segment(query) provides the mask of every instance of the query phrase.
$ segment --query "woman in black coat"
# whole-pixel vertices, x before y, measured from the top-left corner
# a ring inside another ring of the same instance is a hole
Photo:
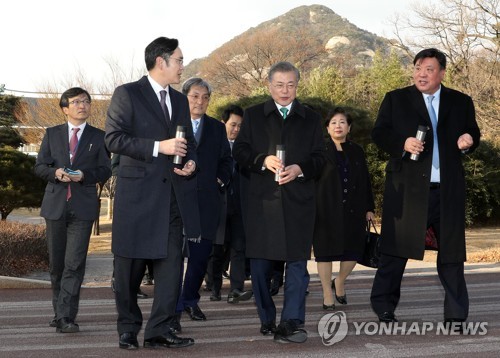
[[[374,219],[374,203],[370,180],[364,151],[360,146],[346,139],[351,127],[352,120],[349,114],[341,107],[336,107],[327,117],[325,124],[329,137],[326,143],[326,155],[327,161],[317,186],[317,211],[313,244],[315,257],[323,291],[323,309],[332,311],[335,307],[333,294],[340,304],[347,304],[344,286],[345,280],[352,271],[363,252],[365,244],[366,221]],[[337,278],[332,280],[332,261],[340,261],[340,269]]]

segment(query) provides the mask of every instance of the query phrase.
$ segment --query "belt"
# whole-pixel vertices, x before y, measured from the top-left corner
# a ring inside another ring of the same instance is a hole
[[[433,189],[439,189],[440,187],[440,183],[438,182],[432,182],[430,183],[430,187],[431,191]]]

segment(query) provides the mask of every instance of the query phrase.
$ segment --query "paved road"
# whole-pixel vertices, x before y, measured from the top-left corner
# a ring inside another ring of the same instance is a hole
[[[476,324],[487,323],[485,335],[446,335],[436,331],[436,327],[442,319],[443,293],[433,267],[413,265],[409,267],[403,283],[402,299],[397,314],[401,323],[406,323],[406,335],[374,334],[376,327],[373,323],[375,317],[369,306],[369,297],[374,271],[360,268],[354,272],[347,288],[349,304],[343,307],[337,306],[337,311],[346,314],[348,333],[344,339],[330,346],[325,346],[318,332],[318,323],[325,313],[322,309],[321,289],[316,273],[311,276],[310,294],[307,299],[307,317],[306,328],[310,334],[307,343],[285,345],[274,343],[271,337],[262,337],[258,331],[260,326],[253,301],[231,305],[224,302],[210,302],[207,293],[203,292],[200,305],[208,317],[206,322],[195,322],[183,317],[183,336],[193,337],[196,343],[193,347],[153,351],[144,349],[134,352],[125,352],[117,347],[116,316],[113,296],[109,286],[108,272],[98,268],[100,264],[109,269],[111,259],[109,255],[92,255],[89,259],[89,268],[85,286],[82,290],[82,297],[78,319],[81,329],[79,334],[56,334],[54,329],[47,326],[52,314],[49,288],[28,289],[0,289],[0,357],[121,357],[125,356],[156,357],[171,356],[188,357],[332,357],[415,357],[420,356],[455,357],[498,357],[500,348],[500,284],[499,280],[500,264],[485,264],[467,265],[467,280],[471,298],[470,321]],[[139,301],[146,319],[150,311],[152,299]],[[283,296],[281,292],[276,298],[279,311],[282,306]],[[433,325],[426,335],[419,335],[415,332]],[[368,325],[358,335],[355,329],[364,323]],[[151,286],[144,286],[146,293],[153,294]],[[413,334],[407,330],[415,324]],[[227,293],[227,281],[223,293]],[[139,338],[142,344],[142,331]]]

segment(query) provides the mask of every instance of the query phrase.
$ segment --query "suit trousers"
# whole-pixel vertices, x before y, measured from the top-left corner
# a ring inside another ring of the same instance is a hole
[[[189,256],[183,283],[182,288],[182,292],[177,304],[177,313],[182,312],[187,307],[193,307],[197,305],[200,299],[199,291],[202,285],[213,244],[212,240],[202,239],[199,243],[188,241],[189,249]],[[181,271],[183,266],[182,264]]]
[[[53,294],[52,301],[54,311],[56,319],[65,318],[75,320],[78,311],[81,285],[84,277],[87,254],[93,222],[92,220],[81,220],[76,217],[74,212],[71,208],[71,199],[66,205],[65,210],[61,218],[57,220],[52,220],[46,219],[46,225],[50,266],[49,269]]]
[[[242,218],[240,211],[233,214],[227,215],[225,236],[226,242],[224,245],[214,245],[212,261],[213,285],[214,292],[220,292],[222,284],[222,275],[224,268],[226,257],[225,251],[230,250],[230,289],[244,290],[244,284],[246,277],[245,237]]]
[[[305,320],[305,302],[306,292],[309,282],[309,277],[306,260],[301,260],[297,261],[286,261],[285,272],[286,279],[284,286],[284,302],[280,322],[292,320],[299,324],[304,324]],[[273,273],[273,266],[275,261],[271,260],[251,258],[250,261],[252,280],[252,287],[257,307],[259,317],[262,324],[276,322],[276,307],[269,290],[271,277]]]
[[[137,333],[141,330],[143,320],[142,313],[137,301],[137,294],[141,284],[147,261],[152,261],[155,281],[153,302],[150,315],[144,333],[144,340],[167,334],[171,323],[175,315],[175,309],[179,294],[179,282],[181,275],[183,239],[182,233],[183,225],[173,190],[171,195],[167,257],[158,259],[128,258],[115,255],[115,298],[118,315],[117,324],[118,333],[132,332]]]
[[[382,254],[380,259],[379,264],[374,280],[371,295],[371,301],[372,307],[376,314],[380,315],[385,312],[394,312],[398,304],[400,297],[401,282],[407,261],[407,258],[391,256]],[[441,263],[438,251],[437,262],[437,272],[445,293],[444,306],[444,319],[452,319],[467,320],[469,309],[469,299],[464,274],[464,262],[452,263]],[[440,196],[439,189],[430,189],[428,213],[428,227],[432,226],[436,234],[438,245],[441,239],[439,222],[440,220]]]

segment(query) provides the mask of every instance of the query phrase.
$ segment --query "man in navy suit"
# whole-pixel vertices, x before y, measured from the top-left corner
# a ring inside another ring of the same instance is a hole
[[[387,93],[381,105],[372,134],[373,141],[390,156],[387,166],[382,221],[382,238],[380,263],[375,276],[371,296],[371,305],[381,322],[397,322],[394,312],[399,302],[402,278],[408,258],[422,260],[424,255],[426,230],[431,226],[436,233],[438,248],[437,271],[445,292],[444,305],[444,321],[449,325],[459,325],[468,318],[469,301],[464,274],[464,262],[466,258],[465,231],[465,179],[462,161],[465,153],[471,153],[480,143],[480,133],[475,117],[474,103],[470,97],[458,91],[446,87],[441,84],[446,72],[446,55],[439,50],[431,48],[420,51],[414,58],[413,85]],[[428,127],[424,141],[414,136],[420,126]],[[416,160],[411,155],[419,155]]]
[[[188,313],[192,320],[206,320],[206,317],[198,305],[200,297],[199,293],[207,267],[208,260],[216,234],[220,218],[222,203],[222,192],[230,181],[232,167],[232,162],[230,148],[227,138],[224,124],[206,114],[211,94],[211,88],[209,84],[200,78],[190,78],[182,85],[182,91],[188,98],[192,127],[196,141],[196,151],[198,159],[197,188],[199,205],[198,209],[201,222],[201,236],[197,239],[188,239],[189,257],[180,298],[177,309],[178,314],[184,310]],[[176,331],[181,329],[177,321]]]
[[[154,299],[149,319],[144,332],[144,348],[173,348],[190,346],[195,342],[190,338],[181,338],[170,332],[170,324],[174,316],[178,295],[178,286],[184,242],[183,229],[188,237],[199,237],[199,217],[197,213],[196,178],[188,179],[196,170],[195,142],[191,126],[187,98],[169,85],[179,83],[183,68],[183,55],[176,39],[158,37],[145,48],[145,59],[148,75],[137,81],[120,86],[115,90],[107,113],[105,142],[109,150],[120,155],[114,208],[112,251],[115,257],[115,297],[118,314],[117,326],[119,335],[119,347],[125,349],[138,349],[137,335],[142,326],[143,317],[137,302],[137,295],[144,273],[147,260],[152,260],[155,278]],[[183,126],[187,129],[185,138],[175,138],[176,126]],[[182,165],[174,164],[175,155],[182,158]]]
[[[96,183],[104,184],[111,175],[110,158],[104,144],[104,132],[86,123],[91,113],[91,98],[89,93],[81,88],[70,88],[61,95],[59,104],[67,119],[67,123],[47,129],[35,164],[35,173],[47,182],[40,215],[45,218],[50,262],[50,273],[53,295],[52,301],[55,316],[49,325],[61,333],[73,333],[79,331],[79,326],[75,322],[79,304],[80,289],[84,277],[87,253],[93,222],[98,218],[99,208]]]

